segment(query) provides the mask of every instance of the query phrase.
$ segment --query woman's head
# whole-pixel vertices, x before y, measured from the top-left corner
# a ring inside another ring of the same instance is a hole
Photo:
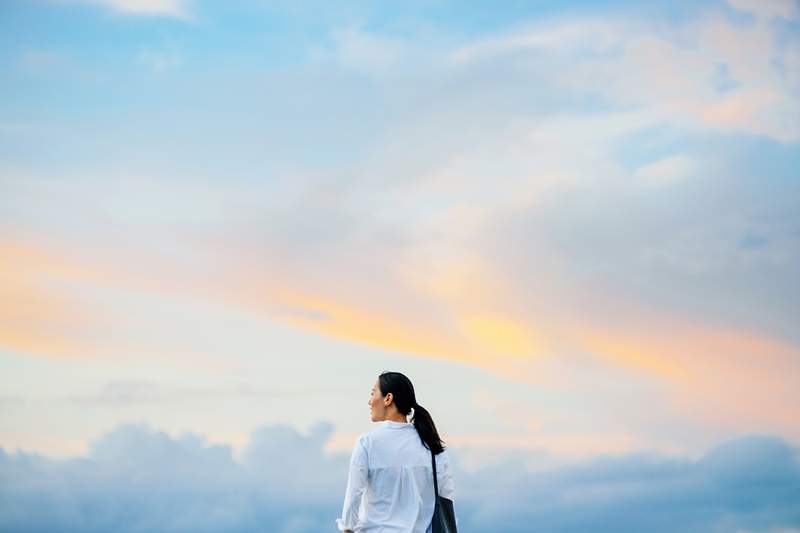
[[[439,436],[429,412],[417,403],[413,384],[406,376],[398,372],[382,372],[373,386],[369,404],[370,404],[372,421],[386,420],[399,415],[407,416],[413,412],[413,423],[424,445],[438,455],[444,448],[443,443]]]

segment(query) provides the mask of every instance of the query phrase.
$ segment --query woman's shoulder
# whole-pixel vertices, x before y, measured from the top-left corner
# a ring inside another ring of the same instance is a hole
[[[444,468],[449,468],[450,458],[449,448],[445,447],[444,449],[437,454],[435,454],[435,458],[437,466],[437,471],[438,471]]]
[[[363,432],[358,435],[357,441],[366,447],[367,447],[378,439],[383,432],[384,428],[382,426],[379,426]]]
[[[386,426],[380,424],[375,427],[369,430],[365,431],[360,434],[359,438],[366,446],[381,439],[381,437],[387,434]]]
[[[367,447],[369,443],[372,438],[371,433],[371,431],[366,431],[359,434],[356,440],[357,444],[362,446]]]

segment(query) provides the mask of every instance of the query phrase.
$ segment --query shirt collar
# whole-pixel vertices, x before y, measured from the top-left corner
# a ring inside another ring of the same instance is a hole
[[[398,428],[413,427],[413,423],[409,422],[400,422],[389,420],[385,420],[381,422],[387,427],[390,428]]]

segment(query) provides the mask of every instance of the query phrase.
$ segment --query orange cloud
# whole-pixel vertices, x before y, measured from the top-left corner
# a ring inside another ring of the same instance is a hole
[[[138,358],[144,354],[159,359],[166,367],[175,364],[183,357],[194,366],[212,367],[216,369],[227,368],[223,362],[205,357],[201,354],[181,352],[180,348],[162,346],[158,340],[142,336],[134,337],[124,333],[125,316],[97,298],[97,294],[107,290],[158,290],[170,286],[165,280],[146,276],[140,276],[65,249],[51,243],[46,245],[20,240],[5,239],[0,242],[0,346],[16,353],[42,357],[84,359],[101,356],[117,358]]]
[[[74,296],[69,294],[68,286],[71,281],[91,275],[88,271],[65,259],[63,255],[48,253],[36,247],[15,242],[5,241],[0,243],[0,344],[11,349],[39,355],[76,357],[93,347],[91,339],[87,334],[95,323],[94,319]]]
[[[625,332],[584,334],[584,345],[596,355],[618,365],[639,370],[663,379],[669,388],[669,399],[673,408],[682,415],[732,430],[779,429],[800,438],[800,420],[795,414],[800,411],[800,398],[795,392],[800,389],[800,350],[796,347],[740,330],[733,330],[678,321],[664,317],[658,322],[645,327],[641,324],[632,325]]]
[[[658,376],[675,380],[687,379],[687,370],[681,363],[674,360],[669,349],[665,349],[663,343],[656,342],[652,339],[637,338],[637,332],[629,331],[622,334],[615,332],[607,332],[590,336],[584,342],[585,347],[593,354],[604,358],[613,364],[642,370]]]
[[[552,373],[543,377],[543,360],[556,361],[571,350],[587,352],[614,367],[633,370],[658,379],[667,386],[670,404],[678,413],[729,428],[776,428],[800,434],[794,412],[800,410],[794,391],[800,389],[800,360],[796,347],[737,330],[732,331],[706,324],[695,324],[627,307],[623,324],[606,315],[576,315],[559,308],[538,318],[515,310],[523,309],[485,265],[441,262],[426,272],[392,273],[390,286],[378,289],[345,277],[336,287],[304,274],[281,269],[280,261],[250,261],[241,253],[220,254],[211,277],[181,271],[176,265],[160,264],[149,273],[140,268],[135,272],[72,257],[62,251],[6,241],[0,247],[0,345],[35,355],[72,356],[104,350],[112,354],[129,353],[134,344],[156,353],[160,348],[147,339],[108,339],[96,333],[120,320],[81,295],[88,288],[156,291],[181,299],[201,298],[222,305],[230,305],[327,336],[419,356],[444,358],[477,366],[508,379],[524,383],[553,378],[563,387],[570,377]]]

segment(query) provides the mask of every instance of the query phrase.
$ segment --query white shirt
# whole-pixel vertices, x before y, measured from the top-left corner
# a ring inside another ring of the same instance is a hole
[[[341,517],[336,520],[340,532],[349,529],[357,533],[429,533],[434,509],[434,489],[430,450],[424,446],[413,423],[405,423],[385,420],[375,429],[360,435],[354,447],[350,463],[347,488]],[[436,464],[439,495],[453,500],[454,487],[448,453],[446,449],[436,456]]]

